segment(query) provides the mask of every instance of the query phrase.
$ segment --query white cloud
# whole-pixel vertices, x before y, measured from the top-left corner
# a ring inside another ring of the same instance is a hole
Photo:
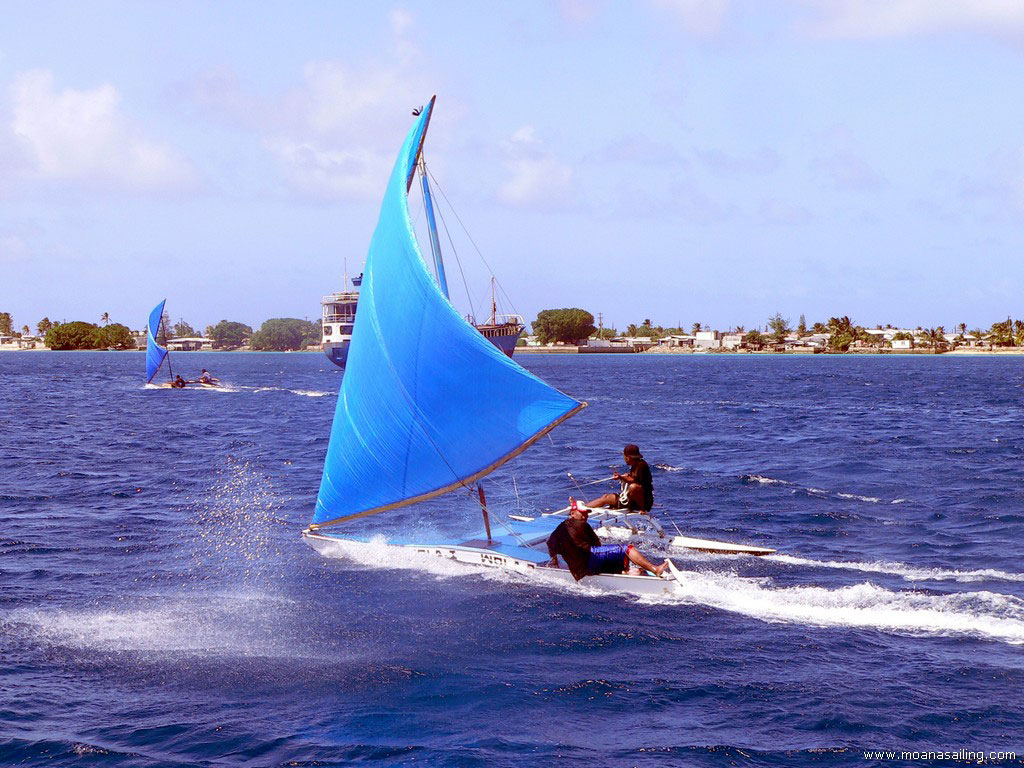
[[[194,183],[195,174],[190,164],[170,145],[146,137],[122,111],[120,95],[114,86],[106,84],[91,90],[55,89],[53,73],[45,70],[32,70],[16,77],[11,88],[13,118],[9,128],[22,146],[31,166],[31,174],[41,179],[123,187],[136,190],[161,190],[179,188]]]
[[[504,164],[511,176],[498,188],[497,200],[510,205],[525,207],[556,208],[565,207],[571,204],[571,192],[573,184],[573,169],[561,161],[536,137],[534,127],[527,125],[518,129],[504,146],[505,158]]]
[[[293,190],[304,196],[315,198],[376,199],[381,196],[389,176],[391,159],[378,152],[363,148],[338,149],[311,141],[297,141],[286,139],[267,140],[266,145],[281,161],[286,181]]]
[[[415,20],[406,10],[396,9],[389,14],[391,56],[382,62],[374,61],[352,64],[334,60],[308,62],[304,68],[302,82],[284,96],[280,107],[263,127],[264,143],[280,164],[285,181],[298,194],[325,199],[378,199],[385,187],[400,142],[411,123],[411,109],[425,104],[432,93],[420,52],[412,42]]]
[[[400,8],[396,8],[389,12],[389,21],[391,25],[393,33],[397,36],[402,37],[412,28],[414,20],[412,14],[405,10]]]
[[[839,189],[872,190],[885,186],[886,181],[865,159],[848,150],[837,149],[834,151],[817,157],[811,161],[811,169],[815,176]]]
[[[612,140],[587,157],[587,162],[605,163],[616,163],[676,169],[686,164],[675,147],[669,143],[657,141],[646,136],[634,134],[620,137]]]
[[[810,168],[812,175],[826,186],[831,186],[838,189],[867,191],[879,189],[886,186],[889,182],[862,155],[857,149],[858,139],[849,129],[842,125],[835,125],[811,137],[815,150],[810,161]]]
[[[177,84],[169,89],[170,95],[180,101],[182,105],[196,111],[203,119],[221,122],[233,127],[251,128],[255,125],[264,124],[273,113],[270,105],[248,92],[232,68],[218,67],[205,70],[189,80]]]
[[[804,207],[791,204],[776,198],[766,198],[760,205],[760,214],[766,222],[771,224],[796,225],[807,223],[812,219],[810,212]]]
[[[696,149],[695,154],[705,166],[719,175],[729,176],[752,175],[763,175],[771,173],[779,167],[780,159],[776,151],[766,148],[761,148],[748,155],[731,154],[716,148]]]
[[[720,30],[729,7],[729,0],[653,0],[654,6],[668,12],[679,20],[685,29],[693,34],[700,36],[712,36]]]
[[[723,203],[712,198],[702,190],[691,185],[687,182],[678,182],[673,185],[670,194],[676,214],[680,219],[702,225],[716,224],[734,218],[736,214],[736,207],[730,203]]]
[[[807,24],[808,30],[813,34],[825,37],[850,38],[871,38],[908,36],[955,31],[970,31],[1003,36],[1021,36],[1024,32],[1024,4],[1017,0],[798,0],[800,4],[812,10],[816,17]]]
[[[597,0],[560,0],[557,4],[559,15],[566,24],[572,27],[578,27],[591,23],[604,9],[605,3]]]
[[[429,92],[416,78],[406,75],[403,67],[369,66],[357,69],[336,61],[323,61],[306,64],[302,84],[285,96],[282,123],[263,142],[280,163],[285,180],[291,188],[302,195],[328,199],[377,199],[385,185],[401,138],[410,125],[412,108],[423,104]]]

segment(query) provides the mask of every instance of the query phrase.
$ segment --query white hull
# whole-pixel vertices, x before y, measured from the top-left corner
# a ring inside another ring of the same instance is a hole
[[[757,556],[775,554],[775,549],[693,538],[680,535],[672,538],[670,542],[670,547],[686,549],[715,554],[743,554]]]
[[[589,520],[602,540],[611,539],[625,540],[638,536],[645,536],[655,539],[667,539],[663,526],[653,515],[620,510],[611,510],[600,508],[590,509]],[[777,553],[775,549],[685,536],[681,534],[671,538],[668,543],[671,548],[726,555],[745,554],[755,556],[763,556]],[[570,510],[566,508],[550,514],[552,516],[567,517]]]
[[[432,546],[424,545],[395,545],[401,548],[422,554],[435,556],[474,566],[481,566],[497,568],[547,580],[552,579],[568,583],[576,583],[569,570],[551,568],[531,561],[486,549],[453,545]],[[677,583],[674,578],[660,578],[653,576],[617,575],[603,574],[594,576],[587,576],[581,583],[585,586],[603,591],[643,595],[661,595],[674,593]],[[307,544],[324,557],[345,558],[354,546],[364,542],[304,531],[302,535]]]

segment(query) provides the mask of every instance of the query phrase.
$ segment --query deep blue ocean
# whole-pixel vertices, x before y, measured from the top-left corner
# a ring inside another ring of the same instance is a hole
[[[975,764],[976,760],[901,761],[899,751],[1015,752],[1018,765],[1024,752],[1024,357],[519,356],[521,364],[591,406],[484,482],[497,513],[554,509],[574,497],[614,490],[611,482],[572,487],[609,476],[626,442],[638,443],[654,471],[656,512],[688,534],[776,547],[771,558],[672,555],[687,581],[676,597],[645,600],[533,583],[522,577],[394,553],[386,539],[466,536],[481,527],[476,502],[464,492],[358,522],[360,532],[381,534],[358,560],[324,560],[299,539],[314,507],[341,372],[319,354],[199,353],[173,355],[174,370],[190,377],[206,366],[229,385],[222,391],[145,389],[142,353],[0,353],[0,766],[650,766]],[[896,751],[895,760],[864,753]]]

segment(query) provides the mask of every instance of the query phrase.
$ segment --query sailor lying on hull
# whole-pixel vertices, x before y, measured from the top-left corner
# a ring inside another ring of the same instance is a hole
[[[626,573],[630,562],[660,577],[669,565],[667,560],[657,567],[631,545],[625,544],[603,545],[587,521],[589,510],[578,506],[574,500],[570,500],[570,517],[558,525],[547,540],[548,551],[551,556],[550,567],[558,568],[558,556],[560,555],[577,581],[589,575]]]

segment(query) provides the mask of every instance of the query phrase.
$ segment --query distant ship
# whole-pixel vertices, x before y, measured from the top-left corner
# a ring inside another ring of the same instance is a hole
[[[321,349],[330,361],[340,367],[344,367],[349,350],[359,295],[358,289],[362,281],[362,273],[351,280],[353,289],[327,295],[322,298],[322,334]]]
[[[359,296],[358,289],[329,294],[322,298],[322,334],[321,349],[329,360],[340,367],[344,367],[347,359]],[[510,357],[513,356],[517,343],[526,325],[519,314],[498,314],[492,277],[492,291],[491,314],[486,323],[477,324],[472,316],[466,318],[485,338]],[[354,289],[361,287],[362,274],[350,280]]]
[[[498,314],[494,290],[494,278],[491,277],[491,314],[488,323],[478,324],[471,318],[467,318],[472,325],[485,337],[508,356],[512,357],[518,341],[525,327],[525,323],[520,315],[510,314]]]

